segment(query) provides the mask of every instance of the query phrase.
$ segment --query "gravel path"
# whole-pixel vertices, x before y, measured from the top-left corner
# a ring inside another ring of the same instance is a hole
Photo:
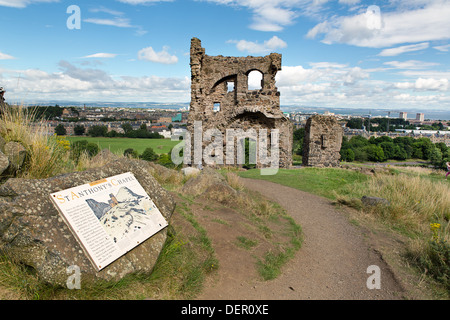
[[[378,252],[372,245],[359,227],[350,224],[347,217],[342,213],[336,210],[328,200],[296,189],[261,180],[241,179],[247,188],[258,192],[283,206],[302,228],[304,236],[303,246],[296,255],[283,269],[283,273],[277,279],[270,281],[259,281],[255,279],[242,281],[242,276],[236,277],[236,281],[220,280],[214,284],[207,286],[199,299],[207,299],[226,300],[230,299],[249,300],[253,299],[262,300],[294,300],[319,299],[324,300],[393,299],[403,299],[404,290]],[[381,289],[367,289],[367,281],[372,274],[367,272],[368,266],[377,265],[381,271]],[[228,257],[217,257],[222,260]]]

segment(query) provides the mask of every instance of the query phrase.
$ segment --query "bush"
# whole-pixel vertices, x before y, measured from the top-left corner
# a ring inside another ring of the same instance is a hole
[[[417,258],[417,262],[420,268],[426,270],[431,276],[444,285],[448,292],[450,292],[450,246],[447,242],[439,240],[433,240],[429,242],[428,246],[425,251],[426,252]]]
[[[129,148],[125,150],[123,154],[125,157],[138,158],[139,156],[137,151],[131,148]]]
[[[154,161],[158,159],[158,156],[151,147],[149,147],[144,150],[145,151],[141,154],[140,158],[147,161]]]
[[[94,143],[90,143],[86,140],[75,141],[71,146],[71,158],[76,161],[78,161],[80,157],[83,153],[86,153],[89,157],[93,157],[99,153],[100,149],[98,145]]]

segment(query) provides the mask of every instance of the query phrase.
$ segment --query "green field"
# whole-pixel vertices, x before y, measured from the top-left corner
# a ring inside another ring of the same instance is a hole
[[[244,178],[249,178],[266,180],[322,196],[334,200],[336,197],[337,192],[341,192],[347,185],[355,183],[363,182],[367,180],[367,176],[358,172],[355,172],[347,170],[330,168],[303,168],[301,169],[280,169],[276,175],[261,175],[260,170],[258,169],[252,169],[247,171],[239,172],[238,175]]]
[[[135,150],[140,154],[147,148],[150,147],[158,154],[168,153],[172,148],[180,142],[178,141],[172,141],[169,139],[145,139],[123,138],[89,137],[74,137],[68,136],[67,139],[72,143],[76,141],[82,140],[86,140],[89,142],[98,144],[101,150],[104,149],[108,149],[112,152],[118,154],[123,154],[124,150],[131,148]]]

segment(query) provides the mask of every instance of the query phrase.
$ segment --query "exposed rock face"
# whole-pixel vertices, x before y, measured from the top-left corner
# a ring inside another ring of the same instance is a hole
[[[108,163],[104,167],[81,172],[77,172],[40,180],[10,179],[4,184],[0,186],[0,249],[16,261],[33,267],[42,279],[52,284],[65,285],[68,277],[67,268],[74,265],[79,266],[81,273],[81,279],[94,279],[117,280],[129,273],[138,272],[151,272],[166,239],[167,227],[99,272],[95,270],[76,239],[68,228],[50,199],[51,193],[66,189],[126,172],[132,172],[168,222],[175,208],[175,202],[169,193],[159,185],[155,179],[150,175],[150,167],[146,161],[122,158]]]
[[[292,144],[293,130],[292,125],[280,109],[280,94],[275,85],[275,76],[281,68],[281,55],[276,53],[261,57],[234,57],[212,56],[206,55],[199,39],[193,38],[191,42],[191,101],[187,129],[194,138],[194,122],[201,121],[203,131],[214,129],[221,133],[223,137],[223,153],[227,153],[226,143],[232,143],[236,145],[243,141],[235,141],[241,138],[234,138],[230,141],[226,141],[226,129],[233,129],[246,131],[255,130],[257,134],[262,135],[261,129],[267,130],[267,149],[270,149],[271,134],[275,129],[279,129],[279,167],[284,168],[290,167],[292,163]],[[259,72],[262,78],[260,88],[255,90],[249,89],[249,74],[255,71]],[[235,159],[233,163],[226,163],[230,165],[237,165],[236,155],[230,155]],[[257,167],[264,166],[258,157],[257,159]],[[195,158],[191,162],[195,166],[199,164]],[[225,162],[225,155],[222,163],[218,162],[219,166]],[[207,143],[203,143],[202,147],[204,150]],[[192,142],[192,151],[195,146]]]
[[[303,147],[303,166],[326,167],[338,167],[340,164],[340,152],[343,134],[343,130],[335,117],[331,116],[316,115],[308,118],[305,129],[305,135]]]
[[[24,166],[27,156],[27,152],[24,146],[17,142],[6,142],[4,138],[0,136],[0,179],[8,178],[15,175],[19,169],[20,169]]]
[[[363,205],[368,206],[378,206],[376,205],[389,206],[390,204],[390,202],[386,199],[377,197],[367,196],[363,196],[361,199]]]

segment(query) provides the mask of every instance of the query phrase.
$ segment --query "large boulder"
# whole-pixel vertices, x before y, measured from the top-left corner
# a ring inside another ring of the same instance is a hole
[[[65,223],[50,199],[50,194],[59,191],[127,172],[132,172],[168,222],[175,208],[175,203],[171,195],[159,185],[149,172],[150,167],[146,161],[123,158],[110,162],[100,168],[92,169],[82,172],[71,173],[41,180],[23,179],[10,179],[4,184],[0,186],[0,250],[18,262],[32,267],[43,280],[49,283],[57,285],[66,285],[68,277],[68,268],[72,266],[78,266],[81,273],[81,279],[91,279],[118,280],[128,274],[138,272],[151,272],[157,260],[167,236],[167,228],[162,230],[100,271],[98,273],[84,253],[82,248]]]
[[[9,162],[8,156],[7,156],[2,152],[0,150],[0,175],[8,169],[10,163]]]
[[[9,142],[4,145],[5,154],[8,157],[10,166],[13,170],[17,170],[21,168],[24,163],[27,153],[25,147],[21,144],[17,142]]]

